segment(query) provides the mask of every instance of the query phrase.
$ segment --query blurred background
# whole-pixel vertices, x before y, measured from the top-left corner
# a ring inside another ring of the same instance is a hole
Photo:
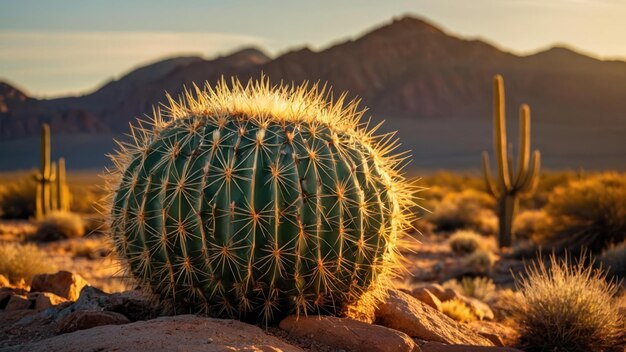
[[[265,72],[274,82],[329,82],[336,92],[347,91],[351,97],[360,97],[375,121],[386,120],[385,130],[398,130],[404,150],[411,150],[414,157],[409,169],[424,171],[439,169],[471,170],[480,168],[480,151],[491,147],[491,77],[498,72],[504,75],[507,91],[507,113],[515,119],[519,103],[528,103],[532,109],[533,144],[543,151],[546,169],[624,169],[626,152],[626,102],[622,94],[626,86],[626,47],[622,43],[626,28],[626,4],[620,1],[553,0],[549,1],[519,0],[510,1],[482,0],[465,3],[454,1],[349,1],[302,4],[286,1],[179,1],[87,2],[65,1],[1,1],[0,21],[0,170],[28,169],[37,166],[37,138],[41,122],[51,123],[53,155],[65,155],[69,170],[100,169],[108,161],[103,155],[113,147],[112,138],[120,138],[130,121],[152,112],[152,107],[162,101],[166,91],[176,96],[184,84],[214,82],[221,76],[237,76],[244,81]],[[518,123],[509,123],[509,133],[515,134]]]

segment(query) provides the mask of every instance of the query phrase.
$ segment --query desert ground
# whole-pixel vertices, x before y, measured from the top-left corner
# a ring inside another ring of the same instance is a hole
[[[535,194],[522,200],[513,229],[515,238],[513,247],[499,249],[496,234],[498,230],[494,199],[487,194],[479,173],[456,174],[445,172],[432,173],[414,180],[422,189],[413,229],[401,239],[398,245],[404,257],[404,269],[395,280],[384,301],[372,311],[349,317],[337,317],[312,315],[286,318],[276,323],[257,326],[232,320],[190,315],[174,316],[134,285],[121,270],[107,235],[105,216],[94,211],[94,203],[102,197],[101,180],[94,171],[70,174],[68,180],[73,196],[71,217],[57,219],[51,231],[50,222],[32,219],[32,204],[28,200],[34,190],[31,172],[1,174],[0,205],[5,218],[0,221],[0,321],[0,349],[10,351],[115,350],[132,343],[135,349],[170,350],[175,346],[185,346],[186,350],[325,351],[518,351],[539,351],[538,341],[555,343],[558,351],[579,350],[562,342],[575,334],[584,335],[575,324],[583,320],[591,350],[623,351],[626,296],[623,284],[625,265],[624,218],[606,219],[605,215],[624,216],[623,198],[610,198],[614,191],[623,195],[626,175],[613,173],[544,172]],[[586,233],[579,239],[558,216],[560,207],[565,206],[571,215],[578,206],[588,231],[576,224],[579,233]],[[536,336],[537,324],[561,324],[564,336]],[[592,307],[570,302],[564,297],[572,294],[570,284],[582,292],[578,300],[588,299],[587,293],[596,297]],[[602,217],[613,228],[589,222],[595,216]],[[580,199],[569,197],[567,205],[557,204],[561,197],[578,193]],[[533,271],[530,263],[539,263],[546,271]],[[566,312],[550,305],[569,305]],[[541,297],[541,290],[550,291],[549,297]],[[564,242],[560,236],[565,233],[572,237]],[[528,306],[546,300],[543,307]],[[566,267],[559,266],[562,259],[568,260]],[[592,198],[610,197],[594,203]],[[582,314],[598,316],[580,318]]]

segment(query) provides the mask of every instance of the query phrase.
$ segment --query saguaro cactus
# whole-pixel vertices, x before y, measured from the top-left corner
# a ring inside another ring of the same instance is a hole
[[[50,129],[48,124],[43,124],[41,128],[41,168],[39,173],[35,176],[37,183],[36,208],[36,217],[41,218],[50,212],[51,208],[51,184],[54,180],[54,176],[50,162]]]
[[[335,103],[326,100],[330,95],[316,87],[272,87],[267,79],[243,86],[234,79],[231,88],[223,81],[215,87],[197,88],[195,96],[189,92],[180,102],[172,100],[166,114],[156,113],[151,127],[142,122],[131,130],[135,143],[124,144],[113,160],[117,168],[112,174],[111,230],[117,254],[126,264],[131,275],[179,312],[203,312],[222,317],[269,321],[291,313],[323,312],[338,313],[357,300],[381,298],[375,294],[400,267],[396,241],[410,221],[413,189],[398,170],[403,158],[389,154],[396,147],[392,135],[376,137],[359,122],[362,115],[355,102],[344,105],[344,95]]]
[[[488,152],[484,151],[482,155],[483,163],[484,177],[488,191],[497,199],[499,223],[499,247],[509,247],[512,243],[512,225],[519,203],[519,198],[532,192],[537,182],[540,165],[540,152],[536,149],[530,157],[530,107],[524,103],[520,108],[520,132],[518,164],[516,172],[514,172],[511,158],[508,153],[506,129],[504,88],[502,75],[495,75],[494,80],[494,112],[493,117],[494,135],[494,149],[498,170],[498,182],[495,181],[491,171]]]
[[[59,158],[57,165],[55,189],[56,202],[56,210],[65,211],[70,211],[70,192],[66,182],[66,173],[65,158]]]

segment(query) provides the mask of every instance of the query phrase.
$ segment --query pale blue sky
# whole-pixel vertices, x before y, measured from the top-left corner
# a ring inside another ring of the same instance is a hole
[[[352,38],[397,16],[409,13],[426,18],[451,33],[465,37],[480,37],[502,48],[523,54],[539,50],[556,43],[565,44],[601,58],[626,58],[626,0],[370,0],[266,1],[134,0],[0,0],[0,79],[8,80],[36,96],[54,96],[88,91],[138,65],[167,56],[192,54],[210,57],[242,46],[258,45],[274,56],[290,48],[307,45],[315,49],[321,49],[335,42]]]

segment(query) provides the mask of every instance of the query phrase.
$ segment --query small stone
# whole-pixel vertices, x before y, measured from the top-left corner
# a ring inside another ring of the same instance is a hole
[[[40,274],[33,277],[31,288],[31,292],[50,292],[67,299],[73,301],[77,300],[83,287],[88,285],[87,281],[83,278],[80,275],[65,271],[60,271],[54,274]]]
[[[27,296],[17,295],[12,295],[9,300],[5,308],[6,313],[7,312],[21,310],[29,309],[31,306],[31,302],[28,298]]]
[[[82,289],[78,300],[69,307],[59,313],[60,316],[66,316],[74,311],[83,310],[111,311],[123,314],[132,321],[145,320],[157,317],[163,308],[138,291],[130,291],[108,294],[92,286],[87,286]]]
[[[451,288],[446,288],[440,298],[441,301],[443,302],[451,300],[458,298],[462,297],[461,296],[457,291]]]
[[[439,284],[433,283],[432,284],[428,284],[418,287],[413,290],[412,295],[420,295],[422,290],[427,290],[441,301],[445,293],[445,289]]]
[[[479,334],[483,336],[491,341],[497,346],[503,346],[510,345],[514,344],[517,339],[517,332],[512,328],[502,324],[496,322],[490,321],[474,321],[469,323],[470,327]]]
[[[120,313],[101,311],[76,311],[62,319],[59,323],[60,331],[62,333],[67,333],[79,330],[89,329],[94,327],[106,325],[120,325],[130,323],[129,319]]]
[[[12,291],[3,291],[1,292],[0,293],[0,309],[5,309],[5,308],[8,303],[10,299],[14,294]]]
[[[473,314],[481,320],[494,320],[494,314],[491,308],[485,303],[475,298],[463,296],[464,295],[459,295],[457,298],[463,302],[471,309]]]
[[[286,330],[291,336],[302,337],[311,336],[311,339],[335,349],[369,352],[386,352],[419,351],[419,348],[411,338],[404,333],[378,325],[374,325],[352,319],[327,316],[315,316],[303,317],[289,316],[281,321],[279,325],[281,329]]]
[[[411,295],[416,298],[422,302],[439,311],[441,311],[441,300],[426,288],[423,288],[412,291]]]
[[[503,340],[498,334],[486,332],[479,332],[477,333],[491,341],[494,345],[495,346],[502,347],[504,346],[504,342]]]
[[[423,303],[412,296],[396,290],[389,290],[387,298],[384,303],[380,304],[376,313],[376,322],[389,328],[401,331],[412,337],[430,341],[449,343],[489,346],[493,344],[487,339],[479,335],[468,326],[454,321],[446,315]]]
[[[47,292],[38,292],[34,293],[29,293],[29,299],[34,302],[34,309],[39,310],[46,309],[60,304],[68,301],[68,300],[53,293]]]

